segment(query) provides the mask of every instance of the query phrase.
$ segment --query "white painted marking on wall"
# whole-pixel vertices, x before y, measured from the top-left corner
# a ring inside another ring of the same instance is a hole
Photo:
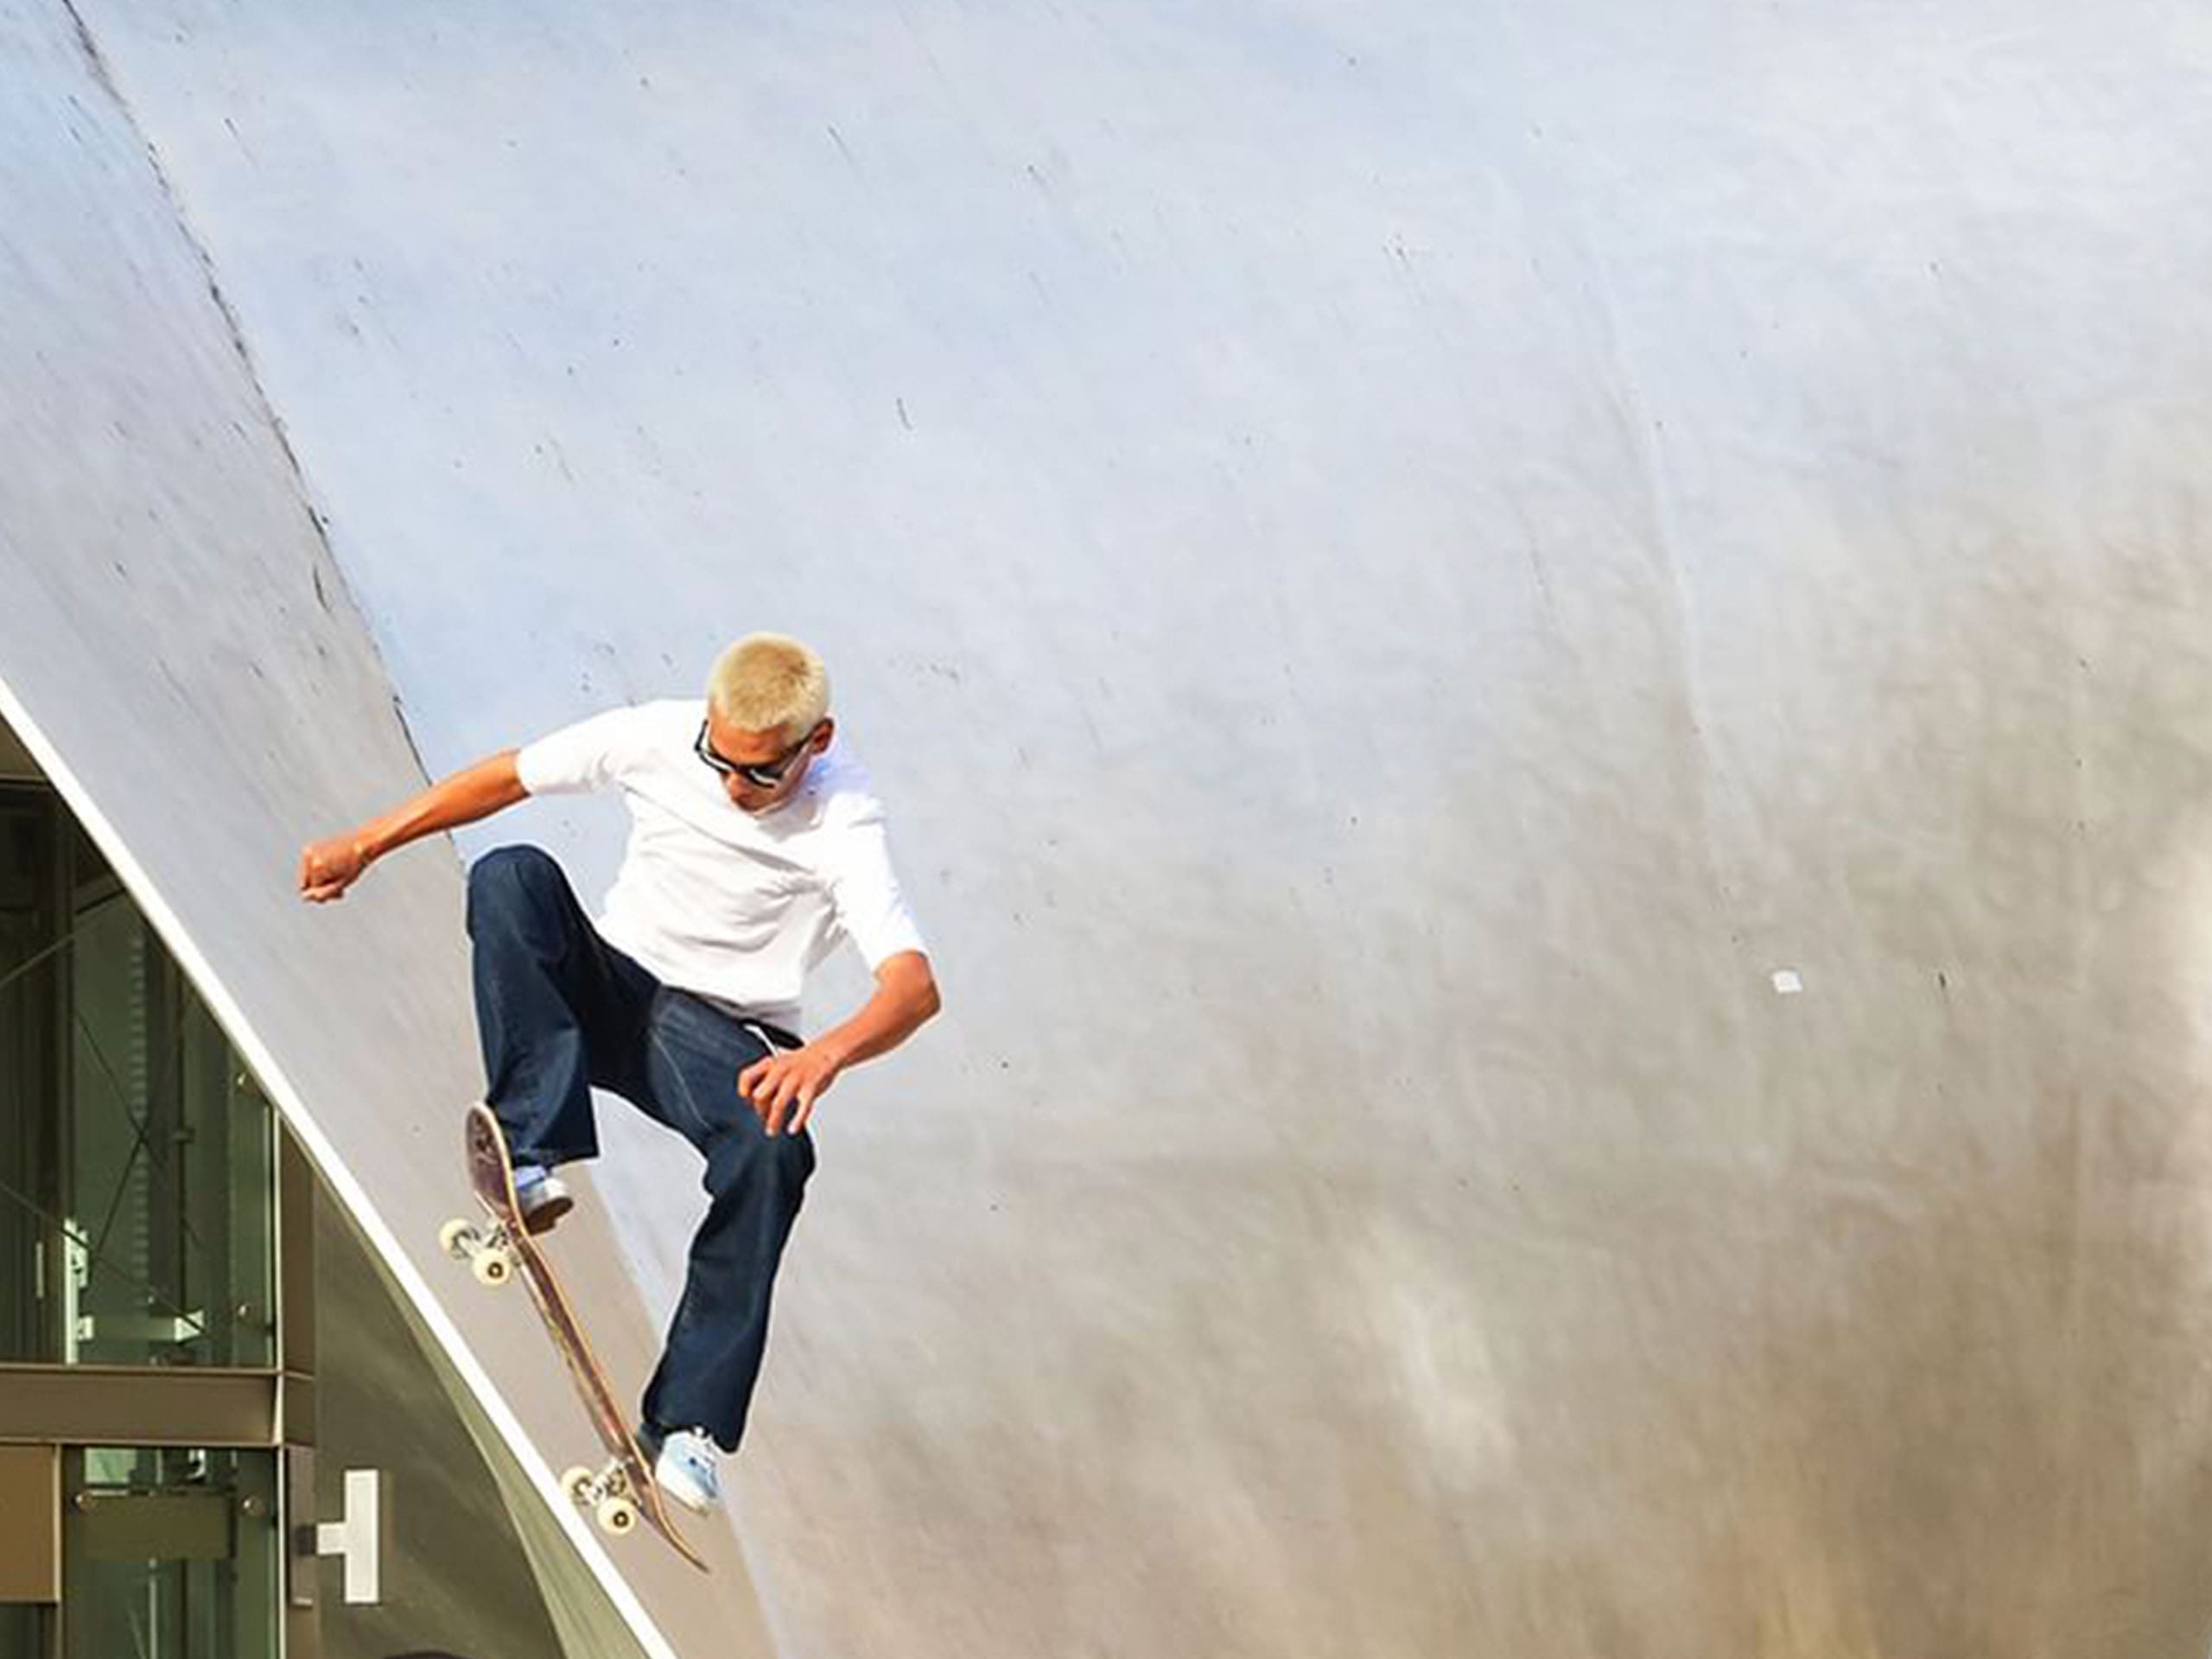
[[[344,1516],[340,1522],[320,1523],[316,1529],[317,1554],[338,1557],[343,1563],[343,1599],[347,1605],[377,1605],[381,1600],[382,1482],[379,1471],[373,1470],[347,1470],[344,1478]]]
[[[1776,970],[1771,976],[1775,991],[1780,995],[1796,995],[1804,991],[1804,982],[1800,974],[1794,969]]]

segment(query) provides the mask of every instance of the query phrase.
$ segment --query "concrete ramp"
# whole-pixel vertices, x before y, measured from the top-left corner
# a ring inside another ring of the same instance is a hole
[[[949,1008],[913,1050],[839,1084],[791,1257],[723,1569],[703,1585],[570,1531],[575,1554],[669,1652],[989,1659],[2193,1659],[2212,1637],[2212,30],[2171,0],[1873,0],[1829,8],[1706,0],[1054,0],[78,1],[124,101],[161,158],[299,462],[292,474],[172,210],[55,8],[13,0],[0,271],[4,678],[256,1044],[414,1300],[536,1476],[573,1434],[523,1314],[466,1302],[425,1251],[468,1061],[451,863],[410,855],[331,918],[298,912],[282,879],[301,839],[378,806],[419,774],[388,698],[436,771],[614,702],[685,690],[733,632],[779,626],[825,649],[849,735],[881,783]],[[641,1293],[608,1329],[634,1371],[680,1268],[692,1176],[678,1150],[616,1122],[594,1207]],[[594,887],[620,852],[619,809],[566,801],[517,821]]]

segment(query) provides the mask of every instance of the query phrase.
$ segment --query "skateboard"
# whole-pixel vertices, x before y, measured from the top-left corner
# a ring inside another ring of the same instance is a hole
[[[445,1254],[468,1265],[479,1283],[497,1289],[520,1276],[566,1365],[608,1459],[602,1468],[571,1467],[559,1483],[568,1499],[591,1513],[601,1529],[610,1536],[626,1536],[643,1521],[694,1567],[707,1572],[708,1565],[677,1532],[645,1458],[594,1354],[575,1312],[543,1249],[524,1224],[514,1185],[512,1163],[502,1129],[490,1109],[478,1103],[467,1109],[465,1125],[467,1164],[472,1192],[486,1212],[486,1220],[451,1219],[441,1230],[440,1244]]]

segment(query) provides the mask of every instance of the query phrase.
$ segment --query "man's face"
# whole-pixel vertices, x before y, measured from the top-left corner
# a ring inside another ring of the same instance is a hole
[[[835,724],[826,718],[795,745],[780,728],[750,731],[730,723],[711,709],[708,715],[705,741],[709,764],[723,763],[715,768],[726,795],[739,809],[758,817],[787,802],[800,786],[815,757],[830,745]],[[781,768],[781,777],[772,784],[765,784],[734,767]]]

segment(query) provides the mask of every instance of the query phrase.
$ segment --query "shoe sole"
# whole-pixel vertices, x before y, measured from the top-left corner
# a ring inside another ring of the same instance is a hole
[[[717,1504],[715,1500],[701,1501],[663,1481],[656,1475],[656,1484],[664,1496],[692,1515],[704,1516],[711,1513]]]
[[[574,1199],[569,1197],[556,1197],[528,1211],[524,1217],[525,1229],[532,1236],[540,1236],[549,1231],[575,1206]]]

